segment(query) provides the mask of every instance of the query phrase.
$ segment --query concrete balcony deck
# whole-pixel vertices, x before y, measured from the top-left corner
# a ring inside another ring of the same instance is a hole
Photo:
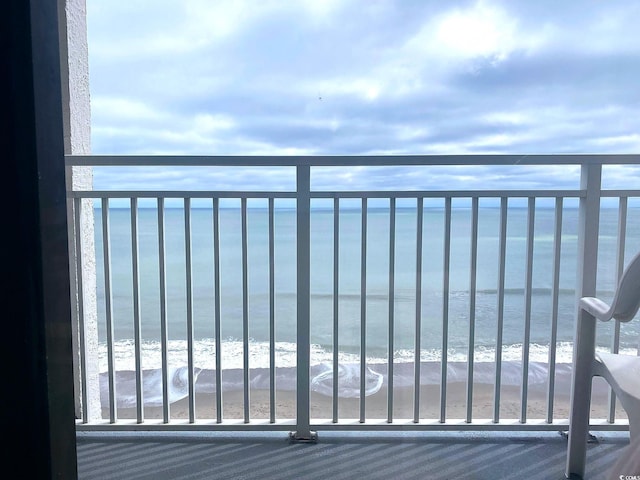
[[[419,433],[415,432],[337,433],[323,432],[317,444],[290,444],[285,433],[233,433],[211,432],[196,434],[174,433],[146,435],[139,433],[121,434],[84,432],[78,435],[78,470],[80,480],[109,479],[128,479],[178,480],[213,479],[217,480],[311,478],[384,480],[443,479],[475,479],[480,480],[521,479],[564,480],[567,441],[559,432],[516,433],[480,432]],[[597,435],[588,448],[586,480],[607,480],[611,468],[628,443],[628,433],[608,432]]]

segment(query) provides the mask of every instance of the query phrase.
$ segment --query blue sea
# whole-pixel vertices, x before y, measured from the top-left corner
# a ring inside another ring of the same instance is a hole
[[[339,217],[339,320],[340,397],[358,396],[359,377],[361,316],[361,203],[342,199]],[[311,336],[312,390],[330,395],[333,351],[333,210],[319,199],[311,205]],[[372,203],[366,213],[366,354],[372,394],[386,379],[389,336],[389,236],[390,212],[388,206]],[[242,388],[243,338],[242,214],[239,201],[220,208],[219,217],[222,366],[227,373],[224,388]],[[197,391],[214,392],[215,349],[213,209],[200,204],[191,210],[194,359],[198,371]],[[113,331],[116,369],[123,380],[118,388],[118,405],[135,405],[135,387],[124,380],[135,367],[131,225],[131,211],[126,208],[109,208],[111,259]],[[249,356],[253,388],[269,388],[269,215],[266,202],[250,200],[247,212]],[[493,383],[498,319],[499,207],[481,202],[479,208],[475,308],[475,383]],[[295,389],[296,334],[296,211],[275,201],[275,350],[279,388]],[[424,365],[422,382],[438,384],[442,353],[444,236],[445,218],[443,206],[428,204],[423,211],[423,227],[420,360]],[[503,336],[502,341],[503,383],[519,384],[525,329],[525,294],[527,234],[527,204],[513,201],[508,210]],[[395,232],[394,361],[398,377],[410,379],[415,345],[417,211],[414,202],[397,203]],[[454,200],[452,209],[447,361],[451,364],[449,379],[464,378],[469,346],[471,265],[471,208]],[[158,390],[151,387],[161,367],[158,223],[158,213],[152,204],[138,209],[139,235],[140,303],[145,381],[145,403],[152,405],[162,401]],[[530,383],[546,382],[549,345],[551,337],[555,210],[547,204],[535,208],[530,337]],[[184,208],[172,206],[165,210],[168,344],[169,365],[177,379],[187,373],[187,301]],[[558,373],[569,375],[574,331],[578,205],[567,201],[563,209],[557,339]],[[599,247],[598,295],[611,301],[616,284],[617,208],[602,208]],[[102,223],[101,208],[95,208],[100,371],[107,372],[107,360]],[[626,259],[640,249],[640,208],[629,208],[626,236]],[[637,322],[622,327],[621,348],[636,353],[638,330]],[[608,323],[600,328],[597,341],[600,348],[610,348],[613,329]]]

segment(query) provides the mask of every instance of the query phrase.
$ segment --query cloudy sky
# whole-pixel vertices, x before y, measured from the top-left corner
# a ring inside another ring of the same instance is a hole
[[[419,0],[109,0],[87,0],[92,118],[92,149],[95,154],[269,155],[461,154],[473,153],[639,153],[640,144],[640,2],[633,0],[504,0],[439,1]],[[317,174],[319,188],[339,179],[358,187],[403,185],[414,188],[479,188],[575,186],[577,171],[568,167],[515,169],[439,170],[437,175],[390,167],[373,171]],[[180,177],[181,187],[217,188],[235,180],[250,188],[262,182],[279,189],[285,175],[249,171],[231,176],[219,173],[166,176],[155,171],[142,179],[155,189]],[[135,188],[117,169],[96,172],[96,187]],[[612,185],[620,180],[617,170],[611,172]]]

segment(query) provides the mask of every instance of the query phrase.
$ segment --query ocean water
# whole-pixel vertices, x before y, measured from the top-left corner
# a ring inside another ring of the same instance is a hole
[[[471,211],[465,204],[454,202],[452,211],[447,359],[450,363],[450,379],[464,376],[468,357],[471,310],[470,285],[473,274],[476,282],[473,356],[478,365],[473,381],[492,384],[496,347],[500,208],[482,205],[479,211],[477,270],[471,271]],[[340,215],[339,254],[339,321],[340,397],[358,396],[360,351],[362,214],[359,202],[342,201]],[[311,206],[311,332],[312,390],[331,395],[331,362],[333,355],[333,211],[320,201]],[[389,207],[375,205],[367,210],[366,267],[366,354],[369,371],[368,393],[375,393],[386,380],[389,334]],[[136,400],[130,372],[135,369],[131,221],[129,208],[109,209],[111,259],[113,332],[119,406],[129,406]],[[242,388],[243,343],[242,219],[239,204],[220,209],[220,267],[222,366],[226,373],[224,389]],[[215,347],[213,219],[212,208],[191,208],[194,355],[199,391],[214,391]],[[247,209],[248,267],[247,271],[251,388],[269,388],[269,260],[268,240],[269,218],[265,203],[255,201]],[[279,388],[295,389],[296,337],[296,210],[275,204],[275,351]],[[423,210],[423,227],[420,359],[425,365],[421,382],[438,384],[443,334],[444,208],[430,205]],[[407,369],[412,369],[415,345],[417,212],[414,203],[397,207],[395,232],[394,359],[398,378],[412,378]],[[525,296],[527,229],[527,209],[517,204],[508,209],[503,337],[502,342],[503,382],[519,384],[525,328]],[[139,208],[139,234],[140,302],[146,404],[161,402],[157,388],[161,363],[158,240],[158,214],[156,208]],[[538,205],[535,214],[530,331],[530,383],[544,383],[551,333],[554,230],[554,209]],[[168,343],[169,359],[174,385],[184,385],[187,361],[187,305],[185,239],[185,211],[181,208],[165,209]],[[558,372],[569,375],[574,329],[578,210],[568,202],[563,210],[557,340]],[[601,209],[598,293],[605,300],[612,299],[616,283],[617,209]],[[107,361],[102,224],[101,209],[95,209],[100,353],[100,372],[107,372]],[[640,247],[640,209],[629,208],[625,258],[629,259]],[[637,321],[622,327],[621,348],[635,353],[638,343]],[[611,324],[599,329],[598,346],[604,349],[611,344]],[[176,388],[173,399],[184,397],[185,389]]]

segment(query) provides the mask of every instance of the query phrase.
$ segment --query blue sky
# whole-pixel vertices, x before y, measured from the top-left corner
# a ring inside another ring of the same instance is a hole
[[[313,155],[520,153],[638,153],[640,149],[640,31],[640,3],[635,1],[554,1],[301,0],[297,1],[253,0],[155,0],[87,0],[93,154]],[[519,188],[575,188],[579,172],[574,168],[555,166],[543,168],[408,169],[404,168],[324,170],[313,175],[316,188]],[[170,170],[102,168],[95,171],[95,188],[237,188],[290,189],[292,176],[258,169],[174,169]],[[639,170],[609,168],[604,180],[612,187],[628,186]]]

